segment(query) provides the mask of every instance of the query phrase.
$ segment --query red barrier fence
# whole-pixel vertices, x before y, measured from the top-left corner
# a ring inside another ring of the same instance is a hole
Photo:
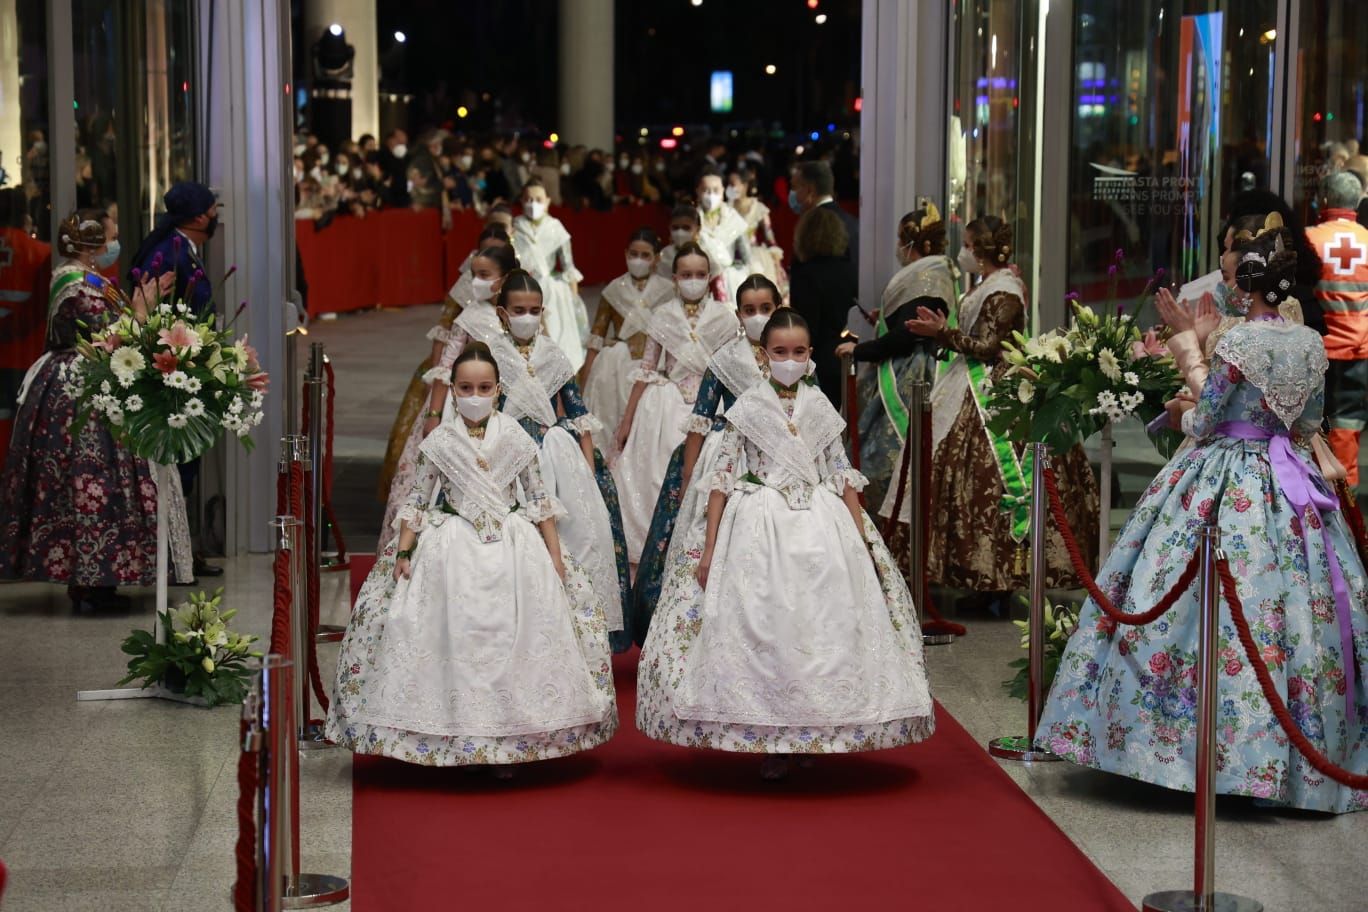
[[[452,213],[452,229],[443,233],[437,210],[390,209],[374,212],[363,219],[341,214],[321,229],[312,221],[296,221],[296,239],[308,287],[310,316],[376,307],[398,307],[439,302],[457,279],[460,266],[477,242],[484,221],[471,210]],[[668,243],[669,206],[657,205],[618,206],[608,211],[552,209],[572,236],[573,257],[587,285],[609,282],[625,271],[624,252],[630,233],[641,227],[651,227]],[[790,251],[797,217],[786,208],[776,208],[770,216],[780,247]]]

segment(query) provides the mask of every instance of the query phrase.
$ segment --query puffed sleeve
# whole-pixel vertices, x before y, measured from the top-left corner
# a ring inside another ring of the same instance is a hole
[[[1308,399],[1301,414],[1295,423],[1295,428],[1298,433],[1310,437],[1319,431],[1322,422],[1325,402],[1324,387],[1320,386]]]
[[[462,305],[453,297],[449,294],[446,298],[437,324],[432,327],[427,334],[427,338],[431,341],[440,341],[444,343],[449,341],[452,335],[451,328],[455,320],[459,316],[463,309]]]
[[[724,430],[713,472],[704,482],[708,491],[716,491],[729,496],[733,491],[741,471],[744,451],[744,437],[734,425],[728,424]]]
[[[991,296],[984,303],[982,311],[971,332],[945,327],[937,337],[937,342],[944,347],[987,363],[994,363],[1001,357],[1002,343],[1011,337],[1012,330],[1023,327],[1024,307],[1021,299],[1011,294],[999,293]]]
[[[562,387],[558,394],[564,415],[570,429],[580,434],[596,434],[603,431],[603,425],[590,412],[575,381],[570,379]]]
[[[704,374],[690,415],[684,422],[681,429],[685,434],[693,433],[705,435],[711,431],[714,418],[717,412],[725,387],[710,368]]]
[[[420,451],[415,464],[415,478],[408,494],[393,522],[393,528],[400,532],[402,528],[402,523],[407,522],[410,529],[417,533],[421,532],[425,521],[426,513],[434,488],[441,476],[435,466]]]
[[[452,367],[469,340],[468,334],[463,330],[457,330],[451,334],[444,347],[438,363],[423,374],[424,381],[430,385],[434,382],[440,382],[447,386],[451,386],[451,373]]]
[[[663,354],[663,348],[654,337],[648,337],[642,358],[637,367],[632,373],[631,378],[634,382],[653,383],[657,378],[658,370]]]
[[[1199,440],[1211,433],[1222,416],[1225,407],[1243,377],[1236,366],[1226,361],[1218,355],[1213,355],[1208,377],[1195,407],[1184,413],[1182,423],[1184,433]]]
[[[590,331],[590,335],[585,346],[589,349],[596,350],[602,350],[606,343],[606,338],[612,324],[611,318],[614,311],[610,306],[605,306],[601,303]]]
[[[1172,335],[1167,342],[1167,347],[1174,359],[1176,368],[1191,392],[1195,395],[1200,395],[1208,375],[1208,370],[1205,355],[1194,331],[1184,330]]]
[[[565,516],[567,512],[561,502],[549,493],[546,489],[537,459],[532,459],[519,475],[520,487],[520,505],[524,515],[529,521],[536,523]]]
[[[566,282],[577,283],[583,281],[583,275],[574,264],[571,241],[568,234],[566,240],[559,249],[558,253],[561,276]]]
[[[837,436],[826,448],[820,461],[819,474],[823,482],[838,495],[843,495],[847,486],[858,492],[863,491],[869,482],[861,472],[853,468],[846,453],[841,436]]]

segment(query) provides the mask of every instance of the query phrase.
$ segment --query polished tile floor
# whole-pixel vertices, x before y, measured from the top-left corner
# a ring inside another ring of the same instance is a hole
[[[0,586],[0,855],[12,872],[3,912],[227,910],[233,873],[238,712],[235,708],[203,709],[147,700],[78,704],[76,690],[114,686],[125,664],[118,644],[131,627],[151,625],[151,593],[141,591],[137,611],[121,617],[73,617],[62,591],[43,585]],[[1191,797],[1062,764],[1007,767],[1009,774],[1135,901],[1151,890],[1183,888],[1191,881]],[[1334,817],[1254,809],[1248,802],[1232,800],[1219,804],[1218,884],[1260,900],[1270,912],[1336,912],[1368,908],[1368,875],[1362,854],[1368,842],[1368,814]],[[373,497],[373,478],[396,403],[422,350],[433,307],[363,314],[316,325],[312,337],[325,342],[336,366],[339,389],[337,416],[337,505],[354,549],[368,547],[380,510]],[[1023,730],[1025,709],[1000,687],[1019,651],[1016,629],[1002,618],[967,616],[970,634],[952,646],[927,650],[933,693],[972,733],[983,740]],[[303,860],[305,871],[346,875],[350,872],[350,759],[330,750],[303,760]],[[226,560],[225,585],[242,629],[265,635],[269,616],[269,557],[257,555]],[[1152,470],[1152,457],[1121,434],[1122,491],[1133,494]],[[346,619],[345,575],[325,575],[325,621]],[[909,896],[915,895],[916,863],[916,845],[935,834],[908,833]],[[1022,897],[1021,909],[1050,908],[1049,897]],[[322,662],[329,666],[336,647],[323,647]]]

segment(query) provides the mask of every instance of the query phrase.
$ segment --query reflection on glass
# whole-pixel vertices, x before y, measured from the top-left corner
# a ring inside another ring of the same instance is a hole
[[[48,77],[46,13],[44,0],[0,0],[0,166],[3,170],[0,187],[23,186],[28,202],[28,210],[38,237],[49,240],[51,228],[50,153],[48,147]]]
[[[1311,225],[1318,221],[1315,199],[1320,178],[1330,171],[1342,168],[1351,158],[1364,152],[1360,145],[1368,131],[1364,110],[1368,99],[1368,5],[1337,0],[1302,0],[1298,50],[1295,65],[1298,91],[1289,120],[1295,128],[1293,196],[1295,206]]]
[[[1273,66],[1271,47],[1262,37],[1274,27],[1277,0],[1214,3],[1149,0],[1123,5],[1103,0],[1080,0],[1075,5],[1075,60],[1072,104],[1074,125],[1070,161],[1069,283],[1086,301],[1097,302],[1109,294],[1108,269],[1119,249],[1125,255],[1117,291],[1123,299],[1142,294],[1160,268],[1176,281],[1202,274],[1216,267],[1221,219],[1237,191],[1268,186]],[[1153,313],[1145,301],[1141,320],[1153,323]]]

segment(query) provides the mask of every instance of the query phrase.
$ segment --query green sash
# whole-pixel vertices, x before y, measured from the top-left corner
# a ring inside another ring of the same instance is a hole
[[[86,272],[73,270],[62,274],[52,281],[49,294],[49,314],[51,315],[58,302],[61,292],[70,286],[84,281]]]
[[[1011,532],[1012,538],[1019,543],[1025,539],[1030,529],[1030,481],[1033,472],[1032,451],[1028,447],[1023,459],[1019,459],[1010,440],[995,434],[987,428],[987,395],[983,386],[988,377],[988,370],[982,362],[966,356],[970,387],[984,424],[984,432],[988,437],[1004,486],[1004,495],[1001,502],[1002,509],[1010,513],[1012,521]]]
[[[899,442],[905,441],[909,430],[910,418],[907,408],[901,399],[898,389],[898,379],[893,367],[893,360],[889,359],[881,362],[878,367],[878,388],[881,399]],[[881,307],[876,326],[876,339],[886,335],[888,330],[883,312]]]

